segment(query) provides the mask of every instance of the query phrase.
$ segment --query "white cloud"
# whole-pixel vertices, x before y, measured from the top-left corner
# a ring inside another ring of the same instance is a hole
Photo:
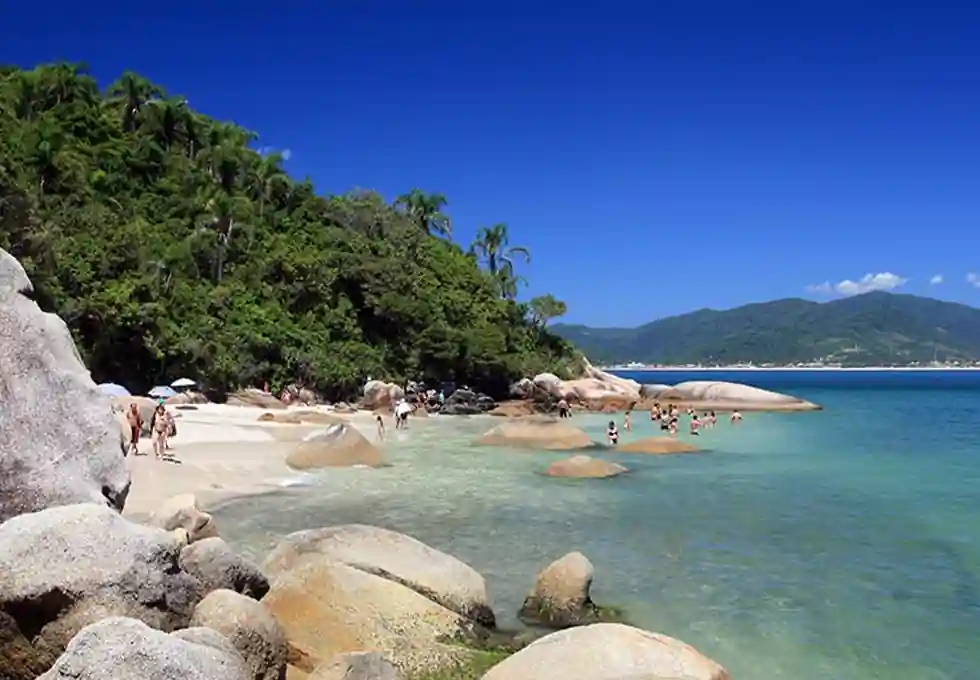
[[[875,291],[886,291],[893,290],[907,283],[908,279],[889,272],[875,273],[869,273],[856,281],[846,279],[834,284],[829,281],[819,284],[811,284],[806,287],[807,291],[814,293],[827,294],[835,293],[840,295],[849,296]],[[980,283],[976,284],[980,288]]]
[[[975,287],[980,288],[980,274],[973,272],[971,272],[966,275],[966,281],[970,284]]]
[[[281,152],[281,153],[283,160],[286,161],[290,160],[292,153],[291,149],[287,148]]]
[[[944,277],[940,274],[936,274],[929,281],[930,285],[937,285],[943,283]]]

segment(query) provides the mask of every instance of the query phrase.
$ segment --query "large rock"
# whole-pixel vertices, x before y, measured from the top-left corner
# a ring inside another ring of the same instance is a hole
[[[65,323],[55,315],[45,313],[27,296],[33,289],[22,266],[8,253],[0,249],[0,391],[3,395],[0,411],[0,521],[25,513],[60,505],[89,502],[107,504],[121,511],[130,487],[130,475],[125,458],[126,447],[109,398],[100,391],[82,363]]]
[[[280,410],[288,408],[278,398],[271,394],[255,388],[247,388],[228,395],[226,403],[230,405],[248,407],[255,407],[270,410]]]
[[[257,419],[261,422],[271,422],[285,424],[312,424],[317,425],[321,424],[328,425],[343,423],[347,420],[335,414],[305,410],[303,411],[291,410],[286,412],[279,412],[275,413],[271,412],[261,414]]]
[[[166,500],[163,504],[149,519],[150,525],[169,531],[184,529],[187,533],[189,542],[193,542],[218,535],[216,523],[211,515],[199,508],[197,499],[194,494],[187,493],[174,496]]]
[[[338,654],[368,650],[380,650],[402,669],[413,674],[453,667],[473,655],[464,647],[443,642],[467,633],[470,623],[467,619],[394,580],[373,574],[324,557],[315,555],[298,561],[293,567],[270,572],[273,587],[262,602],[276,618],[285,631],[291,647],[291,659],[300,658],[311,671]]]
[[[378,652],[352,652],[335,656],[316,668],[308,680],[405,680],[403,676],[395,665],[390,662],[384,655]]]
[[[540,572],[533,588],[526,598],[519,615],[523,620],[553,628],[561,628],[598,622],[600,612],[591,599],[590,590],[594,577],[594,566],[581,552],[571,552],[557,560]]]
[[[192,626],[205,627],[215,630],[226,638],[240,654],[250,669],[252,680],[284,680],[288,653],[288,643],[284,632],[279,624],[266,608],[254,600],[229,590],[216,590],[207,595],[196,607],[191,622]]]
[[[375,409],[390,408],[394,402],[396,403],[405,397],[405,392],[401,387],[395,384],[379,380],[369,380],[365,385],[363,389],[363,407],[367,409]]]
[[[676,438],[667,436],[651,437],[619,444],[616,449],[619,453],[671,454],[695,452],[700,450],[694,445]]]
[[[568,629],[543,637],[493,667],[483,676],[482,680],[630,680],[732,680],[727,670],[692,647],[673,638],[620,624],[601,623]]]
[[[179,564],[182,569],[199,580],[205,592],[223,589],[230,590],[258,600],[265,596],[270,587],[269,582],[258,566],[234,552],[226,542],[218,537],[210,537],[196,542],[183,548],[180,553]]]
[[[706,408],[730,409],[737,408],[748,410],[814,410],[820,408],[815,404],[792,396],[774,392],[743,384],[720,381],[686,381],[678,384],[658,394],[658,399],[695,403]]]
[[[266,559],[262,569],[274,580],[276,575],[295,568],[304,562],[328,559],[367,573],[391,580],[454,612],[489,627],[495,624],[494,614],[489,604],[485,580],[476,570],[454,557],[433,548],[409,536],[385,529],[363,525],[345,525],[297,532],[287,535]]]
[[[294,450],[287,455],[286,462],[292,469],[305,470],[332,467],[347,467],[357,465],[380,467],[386,464],[381,451],[364,437],[355,427],[347,423],[335,423],[324,430],[309,436],[299,443]]]
[[[206,629],[187,629],[171,635],[152,628],[137,620],[119,617],[105,619],[84,628],[71,642],[52,668],[38,678],[38,680],[248,680],[252,677],[243,660],[231,644],[216,632]]]
[[[545,473],[547,476],[573,478],[606,478],[616,476],[628,471],[626,467],[606,460],[593,458],[583,455],[577,455],[569,458],[553,462],[547,469]]]
[[[494,409],[496,405],[493,399],[487,395],[477,393],[467,389],[457,389],[448,397],[438,412],[444,415],[475,415],[488,412]]]
[[[478,443],[486,445],[532,448],[551,450],[572,450],[590,447],[594,444],[585,432],[563,420],[553,418],[532,417],[520,419],[513,419],[496,426],[484,434]]]
[[[83,504],[55,508],[16,517],[0,525],[0,610],[12,617],[21,633],[40,655],[59,654],[78,631],[89,623],[114,615],[137,618],[154,627],[168,631],[186,626],[201,595],[201,587],[197,580],[180,570],[178,563],[180,543],[168,532],[130,522],[105,505]],[[0,651],[0,659],[8,652]]]

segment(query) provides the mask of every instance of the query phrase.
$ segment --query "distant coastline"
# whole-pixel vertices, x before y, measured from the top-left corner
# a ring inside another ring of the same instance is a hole
[[[598,367],[602,370],[609,371],[649,372],[760,372],[769,371],[822,372],[880,372],[884,371],[905,372],[950,371],[966,372],[975,371],[980,371],[980,366],[909,366],[905,367],[881,366],[845,367],[821,366],[765,366],[767,367],[738,365],[732,366],[679,366],[633,365],[614,365]]]

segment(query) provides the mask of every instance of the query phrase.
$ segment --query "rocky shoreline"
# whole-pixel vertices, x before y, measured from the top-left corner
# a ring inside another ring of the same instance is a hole
[[[65,324],[56,316],[43,313],[29,297],[31,285],[18,262],[0,250],[0,372],[6,392],[0,422],[0,680],[205,680],[276,680],[302,678],[317,680],[431,680],[446,678],[496,680],[620,680],[627,677],[727,680],[726,669],[678,640],[616,622],[616,609],[593,604],[589,593],[594,573],[586,557],[572,552],[541,572],[520,614],[537,625],[559,630],[535,639],[498,630],[483,577],[470,566],[411,537],[376,527],[346,524],[290,534],[258,565],[240,557],[219,535],[219,527],[191,493],[170,497],[140,522],[124,516],[133,481],[124,432],[108,398],[98,390],[81,361]],[[356,464],[383,464],[363,435],[346,419],[351,414],[285,410],[268,403],[251,421],[251,435],[286,437],[293,469]],[[539,416],[508,421],[486,433],[483,444],[575,449],[593,445],[580,429]],[[579,405],[606,398],[631,399],[637,384],[594,370],[584,382],[537,376],[528,402],[573,397]],[[303,424],[318,425],[316,437],[298,436]],[[158,468],[143,483],[164,486]],[[659,453],[666,444],[653,442],[637,448]],[[718,389],[689,392],[712,399]]]

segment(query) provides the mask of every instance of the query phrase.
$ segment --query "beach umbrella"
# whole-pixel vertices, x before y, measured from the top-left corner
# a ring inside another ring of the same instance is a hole
[[[175,388],[184,388],[196,386],[196,382],[188,378],[179,378],[171,383],[170,387]]]
[[[128,389],[121,385],[113,383],[103,383],[98,385],[99,390],[104,394],[111,397],[128,397],[132,396]]]
[[[156,386],[148,392],[149,396],[157,398],[165,399],[176,395],[177,393],[175,390],[168,386]]]

